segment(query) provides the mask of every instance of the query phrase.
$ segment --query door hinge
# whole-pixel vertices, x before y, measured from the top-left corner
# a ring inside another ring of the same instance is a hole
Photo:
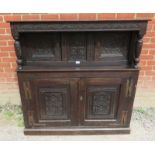
[[[126,97],[131,97],[132,93],[133,85],[133,79],[128,79],[126,83]]]
[[[24,83],[23,81],[23,84],[25,96],[26,99],[31,99],[32,98],[31,94],[30,85],[29,81],[25,81]]]
[[[122,111],[121,120],[121,125],[125,125],[127,120],[128,111]]]

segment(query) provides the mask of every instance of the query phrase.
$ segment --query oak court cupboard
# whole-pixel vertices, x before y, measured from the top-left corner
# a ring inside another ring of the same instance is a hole
[[[138,80],[139,68],[138,64],[142,46],[142,40],[146,30],[147,20],[116,20],[112,21],[48,21],[16,22],[10,22],[17,57],[17,65],[18,63],[17,73],[25,125],[24,133],[28,135],[68,134],[123,134],[130,133],[130,122],[137,81]]]

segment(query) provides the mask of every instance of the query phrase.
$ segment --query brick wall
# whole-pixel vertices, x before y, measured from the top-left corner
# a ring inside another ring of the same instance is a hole
[[[140,13],[141,14],[134,13],[130,14],[124,13],[123,14],[119,13],[113,13],[109,14],[105,13],[101,14],[96,14],[92,13],[88,14],[14,14],[8,13],[10,14],[0,14],[0,91],[3,92],[9,92],[18,91],[17,79],[16,74],[16,57],[13,44],[13,39],[11,35],[10,26],[8,22],[11,21],[16,21],[47,20],[51,20],[49,21],[56,20],[95,20],[124,19],[124,20],[131,19],[151,19],[149,22],[147,29],[147,32],[144,38],[144,42],[142,50],[140,66],[141,66],[141,70],[138,83],[138,88],[143,88],[151,90],[155,88],[155,14],[151,13],[152,14]]]

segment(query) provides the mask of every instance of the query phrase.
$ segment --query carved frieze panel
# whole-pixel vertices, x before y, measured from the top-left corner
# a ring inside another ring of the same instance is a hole
[[[66,35],[65,35],[64,39],[66,39],[67,57],[69,58],[66,58],[70,61],[82,60],[86,60],[87,51],[86,50],[86,37],[85,33],[70,33]]]
[[[105,31],[113,30],[113,31],[122,29],[123,30],[128,30],[139,31],[143,36],[145,33],[147,24],[147,20],[126,20],[122,21],[117,20],[113,21],[61,21],[43,22],[11,22],[11,26],[12,32],[14,39],[18,39],[19,37],[19,33],[26,32],[36,32],[47,31],[52,32],[50,31],[56,32],[61,31],[100,31],[107,30]]]
[[[129,45],[130,33],[128,32],[105,32],[103,33],[97,33],[94,35],[95,43],[95,60],[101,60],[105,58],[107,58],[118,57],[126,60],[127,58],[128,49]]]
[[[50,60],[55,60],[53,61],[59,60],[61,59],[61,55],[59,38],[59,34],[55,33],[36,33],[38,34],[33,33],[29,33],[27,34],[23,34],[21,38],[21,45],[23,53],[23,57],[27,60],[35,61]]]

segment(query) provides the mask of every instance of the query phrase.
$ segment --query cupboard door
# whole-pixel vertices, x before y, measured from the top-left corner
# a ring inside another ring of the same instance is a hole
[[[119,125],[120,121],[119,123],[118,117],[119,113],[118,112],[121,107],[121,101],[123,97],[123,92],[122,90],[124,86],[122,79],[118,78],[88,78],[80,81],[80,91],[81,93],[79,97],[80,101],[81,113],[81,125],[96,126],[108,126]]]
[[[73,109],[76,109],[77,104],[76,103],[77,91],[77,87],[76,89],[77,84],[76,80],[72,79],[58,79],[53,78],[49,79],[39,79],[32,82],[33,96],[33,108],[35,112],[34,114],[36,125],[41,126],[62,126],[75,125],[76,123],[76,111]]]

